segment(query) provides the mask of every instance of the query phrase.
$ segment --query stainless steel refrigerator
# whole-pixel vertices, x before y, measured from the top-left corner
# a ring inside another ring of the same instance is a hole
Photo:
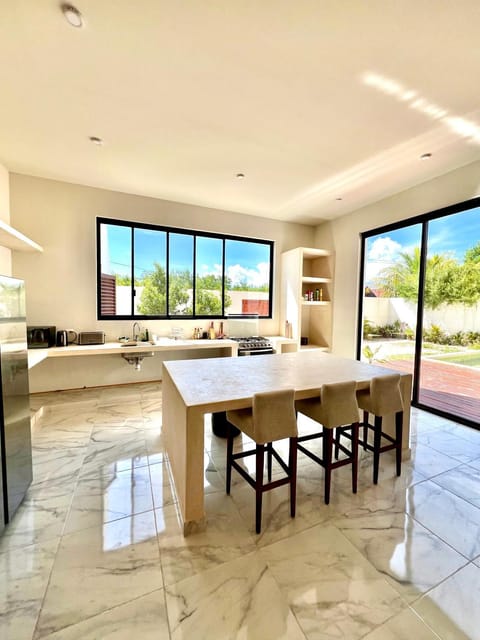
[[[25,288],[22,280],[0,275],[0,373],[1,391],[0,414],[0,459],[1,475],[0,532],[10,520],[21,503],[32,480],[32,460],[27,348],[25,306]]]

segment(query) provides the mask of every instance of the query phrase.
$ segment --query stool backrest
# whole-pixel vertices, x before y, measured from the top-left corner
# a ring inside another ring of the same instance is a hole
[[[332,428],[339,426],[352,424],[358,422],[359,418],[359,412],[356,395],[356,381],[348,381],[339,383],[326,384],[322,386],[320,395],[322,420],[323,427]]]
[[[298,433],[294,402],[294,389],[288,389],[286,390],[258,393],[253,396],[253,421],[255,436],[255,441],[260,444],[291,437],[296,437]]]
[[[370,385],[370,389],[371,403],[374,415],[383,416],[398,412],[403,410],[403,403],[400,388],[400,374],[396,373],[372,378]]]

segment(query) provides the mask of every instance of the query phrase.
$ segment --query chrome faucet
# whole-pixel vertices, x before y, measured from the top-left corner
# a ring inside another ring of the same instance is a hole
[[[134,322],[132,329],[132,336],[134,341],[137,341],[140,336],[141,330],[140,324],[136,321],[137,322]],[[135,333],[135,328],[137,328],[137,333]]]

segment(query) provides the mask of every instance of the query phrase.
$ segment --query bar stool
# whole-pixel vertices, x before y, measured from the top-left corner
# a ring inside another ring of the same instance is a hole
[[[290,484],[290,511],[291,517],[295,517],[296,499],[297,446],[297,426],[294,402],[294,389],[277,391],[254,394],[252,408],[227,411],[227,420],[251,438],[256,444],[255,449],[233,453],[233,431],[230,427],[227,434],[226,493],[230,495],[232,466],[255,490],[256,496],[256,533],[260,533],[261,529],[262,498],[264,492],[286,484]],[[287,465],[273,447],[272,442],[289,437],[289,459]],[[255,478],[251,477],[244,468],[237,463],[238,459],[252,455],[256,455],[256,471]],[[272,482],[272,458],[275,458],[287,475]],[[264,484],[264,455],[267,451],[268,482]]]
[[[402,439],[403,433],[403,403],[400,388],[400,374],[395,373],[372,378],[369,389],[357,391],[357,398],[358,404],[363,413],[363,448],[373,452],[374,459],[373,464],[373,483],[378,484],[379,462],[380,453],[392,450],[396,451],[396,473],[399,477],[401,473]],[[383,417],[395,413],[395,438],[382,430]],[[368,442],[369,430],[373,431],[373,445]],[[374,424],[369,424],[369,414],[374,415]],[[388,442],[382,446],[382,439]]]
[[[357,493],[358,457],[359,413],[356,395],[356,381],[349,381],[340,383],[326,384],[322,386],[319,397],[300,400],[295,403],[297,411],[316,421],[323,426],[322,432],[298,437],[297,448],[324,468],[325,472],[324,499],[325,504],[329,504],[330,498],[331,474],[333,469],[349,464],[352,464],[352,492]],[[316,438],[323,438],[322,459],[299,443]],[[336,448],[346,454],[346,458],[338,460],[332,460],[332,447],[335,438]],[[346,432],[350,430],[351,449],[349,449],[340,442],[340,435]]]

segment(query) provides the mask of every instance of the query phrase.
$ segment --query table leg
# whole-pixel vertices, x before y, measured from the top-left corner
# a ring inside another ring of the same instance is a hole
[[[164,366],[162,380],[162,431],[165,442],[165,446],[175,490],[177,496],[180,515],[183,521],[184,535],[204,530],[206,526],[204,506],[204,418],[202,410],[187,408],[168,372]]]

